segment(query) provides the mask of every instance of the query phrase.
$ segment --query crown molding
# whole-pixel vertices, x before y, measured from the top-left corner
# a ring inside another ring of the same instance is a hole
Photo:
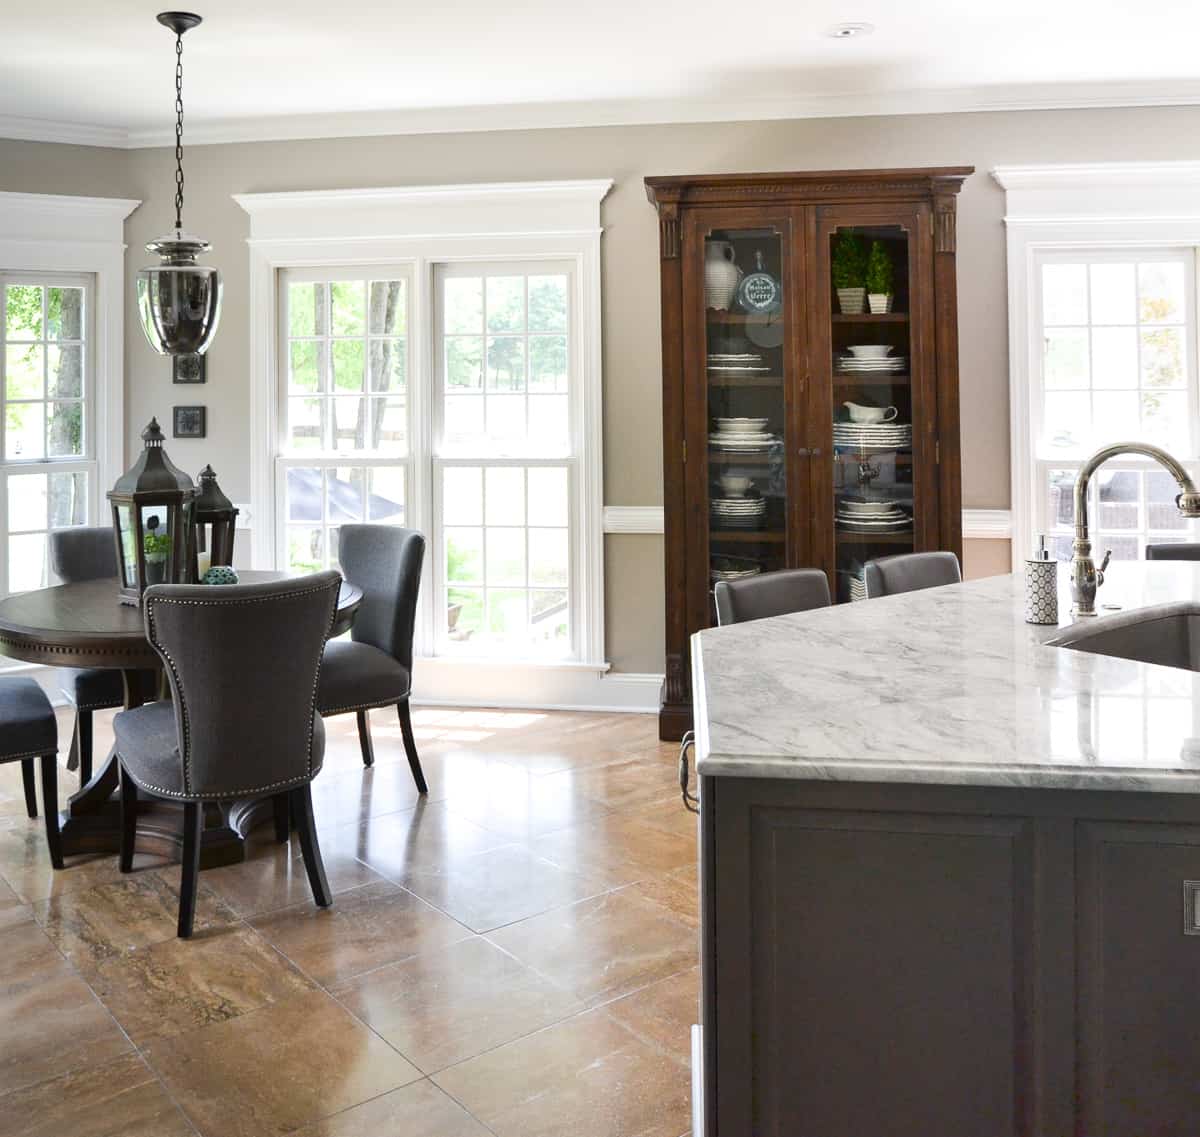
[[[956,113],[1187,106],[1200,105],[1200,82],[1193,80],[1156,80],[1140,82],[1088,83],[1042,83],[818,95],[733,98],[628,99],[344,112],[288,116],[265,116],[210,122],[190,121],[186,130],[188,146],[314,139],[492,131]],[[0,138],[134,149],[170,146],[175,141],[172,127],[125,129],[0,115]]]
[[[0,115],[0,139],[51,143],[121,149],[130,147],[130,133],[127,129],[79,123],[63,122],[7,115]]]

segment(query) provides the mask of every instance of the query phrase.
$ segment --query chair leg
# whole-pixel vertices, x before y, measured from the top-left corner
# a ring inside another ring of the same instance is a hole
[[[93,772],[93,711],[77,711],[76,728],[78,737],[79,759],[79,768],[81,785],[85,785],[92,780]]]
[[[184,807],[184,837],[181,870],[180,900],[177,932],[180,939],[192,936],[198,886],[200,851],[204,814],[203,805],[199,802],[187,802]]]
[[[280,843],[288,843],[290,836],[290,795],[288,791],[273,796],[274,819],[276,840]]]
[[[320,851],[312,807],[310,784],[305,784],[290,791],[293,820],[297,830],[304,862],[315,903],[321,907],[331,906],[332,899]]]
[[[43,802],[48,850],[53,868],[60,869],[64,867],[61,835],[60,831],[57,790],[57,753],[51,753],[40,757]]]
[[[23,786],[28,817],[32,819],[38,817],[34,769],[34,761],[31,757],[21,760]]]
[[[369,710],[358,710],[356,713],[358,732],[364,766],[369,767],[373,766],[374,761],[373,746],[370,730]]]
[[[404,747],[416,787],[421,795],[428,794],[428,787],[423,772],[413,733],[409,702],[407,698],[397,704],[398,715],[401,728]]]
[[[121,873],[128,873],[132,871],[135,846],[137,822],[138,794],[137,785],[122,766],[120,773],[120,809],[121,829],[120,836],[119,869]]]

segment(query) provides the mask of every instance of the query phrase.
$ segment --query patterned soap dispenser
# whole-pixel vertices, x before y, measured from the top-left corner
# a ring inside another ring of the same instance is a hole
[[[1039,547],[1034,557],[1025,560],[1025,619],[1028,623],[1040,625],[1058,625],[1058,562],[1051,558],[1044,535],[1039,535]]]

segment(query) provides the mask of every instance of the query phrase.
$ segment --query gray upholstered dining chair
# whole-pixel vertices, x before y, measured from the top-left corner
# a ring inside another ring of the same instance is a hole
[[[310,784],[323,765],[324,727],[315,706],[322,652],[336,614],[340,577],[335,571],[255,585],[158,585],[147,589],[142,600],[147,640],[164,662],[172,697],[117,714],[113,722],[121,777],[120,870],[131,871],[139,794],[184,803],[184,828],[178,935],[187,938],[193,927],[205,803],[269,796],[290,808],[315,902],[323,908],[331,903],[313,818]]]
[[[829,606],[831,601],[828,579],[824,571],[819,569],[796,569],[776,571],[738,580],[717,582],[714,589],[718,622],[721,626]]]
[[[93,761],[93,711],[124,706],[125,696],[122,672],[111,669],[87,668],[60,668],[59,681],[63,694],[76,710],[75,724],[68,762],[68,769],[79,767],[82,784],[91,780]],[[103,578],[115,578],[118,570],[113,530],[109,527],[80,527],[52,531],[49,535],[49,558],[51,571],[65,584]],[[138,672],[143,691],[148,696],[157,686],[157,671]]]
[[[53,868],[63,868],[62,842],[59,827],[57,784],[57,723],[53,707],[38,682],[29,676],[0,677],[0,764],[20,761],[27,814],[32,820],[38,816],[34,775],[34,759],[39,758],[48,850]]]
[[[1196,561],[1200,561],[1200,543],[1152,543],[1146,545],[1145,554],[1147,560]]]
[[[347,580],[363,593],[351,630],[351,638],[332,641],[326,645],[317,706],[322,717],[355,711],[364,765],[371,766],[374,760],[368,711],[373,708],[396,705],[406,755],[419,794],[428,792],[413,734],[409,702],[412,678],[414,624],[426,538],[416,530],[384,525],[349,524],[339,527],[339,562]]]
[[[953,552],[936,551],[896,555],[868,561],[864,567],[864,579],[867,598],[875,598],[961,582],[961,572],[957,557]]]

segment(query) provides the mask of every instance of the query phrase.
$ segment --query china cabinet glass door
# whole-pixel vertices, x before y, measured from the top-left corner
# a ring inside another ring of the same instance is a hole
[[[921,311],[913,302],[913,224],[873,223],[867,219],[861,224],[834,223],[825,227],[830,283],[824,315],[828,361],[832,434],[833,558],[837,601],[864,599],[863,566],[870,559],[922,549],[926,516],[936,517],[936,492],[922,467],[932,456],[935,408],[932,367],[927,365]]]
[[[716,623],[711,591],[718,580],[736,580],[787,567],[790,500],[787,452],[790,370],[788,320],[788,224],[706,225],[693,253],[704,258],[696,300],[703,305],[700,334],[690,337],[696,352],[694,366],[704,391],[702,427],[707,475],[698,509],[707,523],[706,576],[707,622]]]

